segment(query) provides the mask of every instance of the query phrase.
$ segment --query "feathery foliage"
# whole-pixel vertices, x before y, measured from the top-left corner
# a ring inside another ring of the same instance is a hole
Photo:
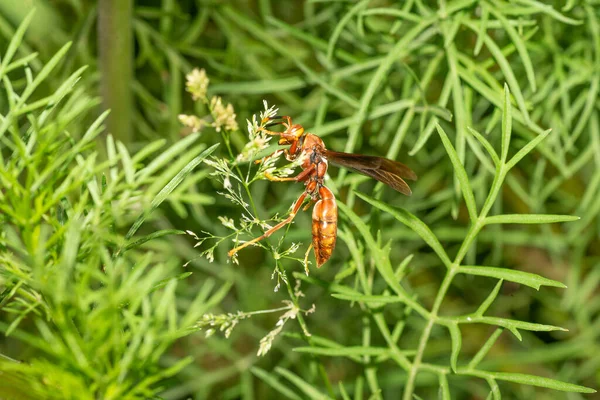
[[[33,23],[31,36],[8,16],[24,12],[16,4],[11,14],[0,8],[2,102],[0,126],[2,153],[2,300],[3,353],[24,362],[2,361],[15,383],[0,388],[34,387],[44,393],[59,386],[66,393],[108,397],[215,398],[438,398],[585,399],[600,385],[600,314],[598,258],[600,223],[600,103],[600,8],[596,2],[572,1],[548,4],[534,0],[499,1],[318,1],[292,2],[136,1],[132,23],[136,45],[132,119],[137,140],[126,144],[104,139],[107,160],[96,156],[94,140],[102,128],[94,92],[98,85],[94,41],[95,1],[61,1],[69,21],[47,2],[34,16],[53,23]],[[310,217],[301,212],[285,231],[237,254],[238,265],[227,257],[227,251],[284,218],[303,186],[262,180],[266,167],[288,175],[294,165],[252,163],[277,148],[256,133],[263,99],[320,137],[333,150],[379,155],[405,162],[420,176],[409,199],[361,176],[332,168],[326,183],[336,193],[340,214],[338,245],[331,260],[319,271],[305,263],[303,254],[310,241]],[[203,67],[205,83],[194,100],[185,93],[184,74]],[[50,28],[65,40],[56,43],[41,40]],[[250,138],[237,128],[250,119]]]

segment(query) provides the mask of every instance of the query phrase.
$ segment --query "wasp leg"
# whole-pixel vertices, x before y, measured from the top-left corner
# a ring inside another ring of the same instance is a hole
[[[288,127],[291,127],[292,125],[292,118],[289,116],[282,116],[281,118],[285,121],[284,124],[285,125],[286,123]]]
[[[292,120],[290,116],[273,116],[275,117],[267,118],[263,118],[262,123],[268,123],[268,125],[283,125],[292,126]],[[283,121],[276,122],[274,121],[277,120],[281,120]],[[269,122],[269,121],[273,121],[274,122]]]
[[[268,130],[264,128],[261,127],[257,130],[263,132],[269,135],[278,136],[282,136],[280,135],[284,132],[277,132]],[[279,123],[277,124],[281,124],[283,123]]]
[[[308,193],[305,190],[300,196],[295,203],[293,208],[287,218],[265,232],[264,234],[233,249],[228,252],[228,256],[231,257],[237,253],[240,250],[248,246],[258,242],[270,236],[275,232],[290,223],[291,223],[294,218],[301,207]]]
[[[279,182],[288,181],[295,181],[297,182],[306,180],[311,174],[314,170],[315,168],[315,164],[310,164],[312,165],[308,168],[299,173],[297,176],[293,177],[277,177],[267,172],[263,173],[268,180],[273,181]]]

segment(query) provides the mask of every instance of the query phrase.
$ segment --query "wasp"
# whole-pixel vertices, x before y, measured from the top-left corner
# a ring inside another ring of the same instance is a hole
[[[286,219],[264,232],[264,234],[229,251],[228,256],[232,257],[240,250],[270,236],[275,232],[293,221],[307,197],[311,198],[304,210],[308,209],[315,202],[312,215],[312,242],[306,253],[306,258],[313,247],[318,268],[321,267],[331,256],[336,243],[337,233],[337,206],[335,197],[331,191],[324,183],[329,163],[366,175],[379,181],[407,196],[411,196],[411,190],[405,180],[416,180],[417,176],[410,168],[399,162],[381,157],[339,152],[327,150],[322,139],[314,134],[308,133],[301,125],[292,123],[292,118],[288,116],[276,116],[263,119],[262,132],[279,137],[278,145],[288,146],[254,162],[261,163],[271,157],[277,156],[283,153],[288,161],[295,161],[300,157],[302,172],[293,177],[277,177],[265,172],[266,179],[281,182],[285,181],[304,182],[305,190],[296,201]],[[286,129],[282,132],[269,131],[265,128],[274,125],[283,125]]]

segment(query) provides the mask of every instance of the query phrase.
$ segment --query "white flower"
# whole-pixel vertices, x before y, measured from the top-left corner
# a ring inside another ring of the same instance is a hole
[[[245,145],[240,154],[236,158],[236,162],[243,162],[252,160],[257,153],[265,149],[269,146],[269,141],[271,140],[271,136],[268,135],[261,131],[260,131],[255,135],[251,135],[251,140]]]
[[[186,75],[186,89],[192,96],[194,100],[202,99],[206,99],[207,88],[210,81],[206,74],[206,70],[196,68]]]
[[[224,188],[228,190],[232,189],[232,185],[228,175],[224,179],[223,184]]]
[[[265,110],[260,113],[260,117],[261,121],[263,121],[267,120],[276,116],[279,110],[279,109],[274,106],[269,107],[267,101],[263,99],[263,103]]]
[[[236,119],[236,115],[232,105],[229,103],[225,106],[224,106],[220,97],[215,96],[211,100],[210,106],[214,120],[213,125],[217,132],[220,132],[222,128],[228,131],[233,131],[238,130],[238,125]]]
[[[202,128],[208,124],[207,122],[197,117],[198,116],[181,114],[178,117],[179,121],[184,125],[192,129],[192,132],[199,132]]]

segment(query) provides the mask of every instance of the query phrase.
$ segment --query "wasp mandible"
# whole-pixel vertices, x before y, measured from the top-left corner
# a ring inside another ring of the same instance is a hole
[[[280,137],[278,144],[290,147],[276,150],[274,153],[254,162],[259,163],[269,158],[283,153],[288,161],[293,161],[300,157],[302,171],[294,177],[277,177],[265,172],[267,179],[280,182],[287,181],[304,182],[305,190],[296,201],[286,219],[269,229],[264,234],[229,251],[228,255],[231,257],[244,248],[268,237],[278,230],[292,222],[308,195],[311,201],[303,210],[307,210],[314,201],[315,203],[312,216],[312,242],[307,251],[307,255],[313,247],[318,268],[321,267],[330,257],[335,246],[337,235],[337,207],[336,200],[330,189],[325,186],[324,180],[328,167],[328,162],[368,176],[386,184],[404,195],[411,196],[411,191],[404,179],[416,180],[417,176],[411,169],[402,163],[381,157],[331,151],[327,150],[322,139],[313,134],[306,132],[301,125],[292,123],[291,116],[276,116],[263,119],[264,126],[283,125],[286,131],[278,132],[260,128],[264,133]]]

